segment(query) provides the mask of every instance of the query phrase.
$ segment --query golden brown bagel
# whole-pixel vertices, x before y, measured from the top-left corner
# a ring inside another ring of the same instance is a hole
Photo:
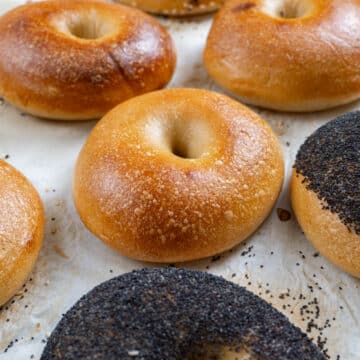
[[[281,150],[275,135],[267,124],[257,115],[237,102],[223,95],[203,90],[187,89],[169,89],[144,95],[121,104],[104,117],[91,133],[79,156],[74,177],[74,200],[82,221],[96,236],[115,249],[129,257],[152,262],[181,262],[209,256],[222,252],[234,246],[254,232],[270,212],[278,196],[283,181],[283,163]]]
[[[117,104],[134,96],[164,87],[171,78],[175,65],[175,54],[172,41],[165,28],[154,19],[138,10],[116,4],[93,0],[54,0],[24,5],[9,12],[0,19],[0,92],[9,102],[30,113],[47,118],[72,120],[77,119],[87,119],[100,117]]]
[[[16,170],[5,162],[0,159],[0,306],[10,299],[23,285],[34,265],[41,247],[44,229],[44,217],[42,203],[36,191],[26,178]]]
[[[214,11],[218,9],[224,2],[224,0],[200,0],[196,1],[192,0],[114,0],[121,3],[132,6],[137,7],[145,11],[157,14],[170,15],[175,16],[192,15],[206,13]]]
[[[358,0],[244,0],[228,0],[216,16],[208,38],[204,59],[206,67],[210,75],[216,82],[246,103],[283,111],[311,111],[320,110],[350,102],[360,97],[360,4]]]
[[[337,266],[355,276],[360,277],[360,189],[359,185],[360,167],[360,112],[350,113],[324,125],[308,138],[304,145],[299,150],[292,177],[291,186],[292,205],[298,221],[306,236],[322,254]]]

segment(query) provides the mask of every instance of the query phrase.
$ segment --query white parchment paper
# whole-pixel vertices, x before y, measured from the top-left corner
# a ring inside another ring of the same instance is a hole
[[[21,291],[0,312],[0,360],[39,359],[47,338],[64,312],[85,293],[96,285],[117,275],[139,268],[151,265],[130,260],[112,251],[85,229],[76,213],[71,196],[71,188],[73,169],[79,150],[96,122],[57,122],[38,119],[22,113],[7,103],[0,102],[0,157],[5,158],[28,177],[40,193],[45,206],[47,222],[43,250],[30,279]],[[293,216],[290,221],[281,222],[277,216],[276,207],[290,210],[289,195],[289,175],[297,150],[306,137],[322,124],[338,115],[360,107],[358,102],[329,111],[310,114],[284,114],[256,109],[272,126],[282,143],[286,162],[286,181],[278,203],[272,214],[262,227],[247,241],[219,258],[207,259],[178,266],[200,269],[221,275],[252,290],[273,304],[318,342],[323,343],[332,359],[360,359],[360,281],[340,271],[320,256],[304,237]],[[202,54],[212,17],[203,17],[184,20],[161,20],[173,36],[178,52],[178,63],[171,87],[197,87],[220,91],[207,75],[202,63]],[[0,0],[1,13],[25,1],[19,0]]]

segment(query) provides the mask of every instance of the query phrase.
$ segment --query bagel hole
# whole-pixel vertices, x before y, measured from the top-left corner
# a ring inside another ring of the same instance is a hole
[[[112,32],[113,28],[112,22],[102,18],[95,9],[90,9],[83,13],[65,13],[62,17],[55,20],[55,25],[59,31],[83,40],[94,40],[99,39],[107,35]]]
[[[310,2],[306,0],[276,0],[272,1],[268,0],[264,4],[263,11],[272,17],[276,17],[286,19],[295,19],[300,18],[306,16],[309,12],[311,10],[312,6]]]
[[[178,141],[174,141],[171,145],[171,152],[175,155],[182,158],[189,159],[193,158],[190,154],[190,152],[188,148],[186,143],[180,142]]]
[[[174,121],[159,120],[155,121],[151,121],[147,126],[146,131],[146,136],[152,143],[175,156],[178,157],[189,160],[203,158],[209,155],[209,153],[214,149],[214,136],[213,131],[205,121],[198,120],[194,121],[189,120],[187,121],[176,120]]]
[[[211,360],[215,359],[220,360],[251,360],[255,359],[251,355],[242,345],[236,346],[231,346],[233,347],[222,345],[216,345],[213,344],[209,345],[194,346],[186,357],[186,360]]]

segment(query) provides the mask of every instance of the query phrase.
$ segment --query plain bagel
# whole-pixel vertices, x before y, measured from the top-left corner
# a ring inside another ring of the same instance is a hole
[[[145,11],[157,14],[160,14],[172,16],[177,16],[192,15],[206,13],[214,11],[218,9],[224,2],[224,0],[200,0],[196,1],[192,0],[115,0],[121,3],[132,6],[137,7]]]
[[[165,28],[153,18],[138,10],[116,4],[93,0],[57,0],[33,3],[18,7],[1,17],[0,22],[0,94],[12,104],[32,114],[48,118],[68,120],[98,118],[120,102],[137,95],[161,88],[167,84],[173,73],[176,61],[173,43]]]
[[[42,203],[36,191],[26,178],[11,166],[0,159],[0,306],[10,299],[19,290],[26,280],[35,263],[41,247],[44,230],[44,216]]]
[[[216,16],[208,38],[204,59],[206,67],[210,75],[220,85],[247,103],[282,111],[312,111],[325,109],[350,102],[360,97],[360,5],[358,0],[275,0],[228,0]]]
[[[82,221],[96,236],[115,249],[129,257],[154,262],[181,262],[213,255],[231,248],[254,232],[271,211],[281,189],[283,177],[283,164],[282,153],[277,138],[265,121],[247,108],[223,95],[208,91],[192,89],[168,89],[144,95],[125,102],[114,109],[101,120],[91,133],[78,158],[74,181],[74,200]]]

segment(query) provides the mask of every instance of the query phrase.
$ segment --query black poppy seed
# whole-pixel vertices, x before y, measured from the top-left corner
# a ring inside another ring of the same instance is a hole
[[[287,318],[259,297],[239,286],[218,277],[202,272],[169,268],[140,270],[115,278],[100,285],[79,300],[77,304],[64,316],[49,339],[41,359],[75,359],[92,357],[111,359],[163,360],[188,359],[189,351],[195,347],[210,344],[240,348],[244,345],[254,356],[268,359],[319,360],[326,359],[320,351],[301,330],[290,323]]]
[[[241,252],[240,256],[245,256],[249,254],[253,249],[253,246],[249,246],[247,249]],[[248,256],[251,257],[251,255]]]
[[[328,210],[338,215],[343,224],[356,233],[360,235],[360,189],[359,185],[360,171],[360,111],[356,111],[341,116],[321,127],[310,136],[301,147],[298,153],[294,167],[297,173],[302,175],[308,189],[316,193],[319,199],[324,201],[324,209]]]

